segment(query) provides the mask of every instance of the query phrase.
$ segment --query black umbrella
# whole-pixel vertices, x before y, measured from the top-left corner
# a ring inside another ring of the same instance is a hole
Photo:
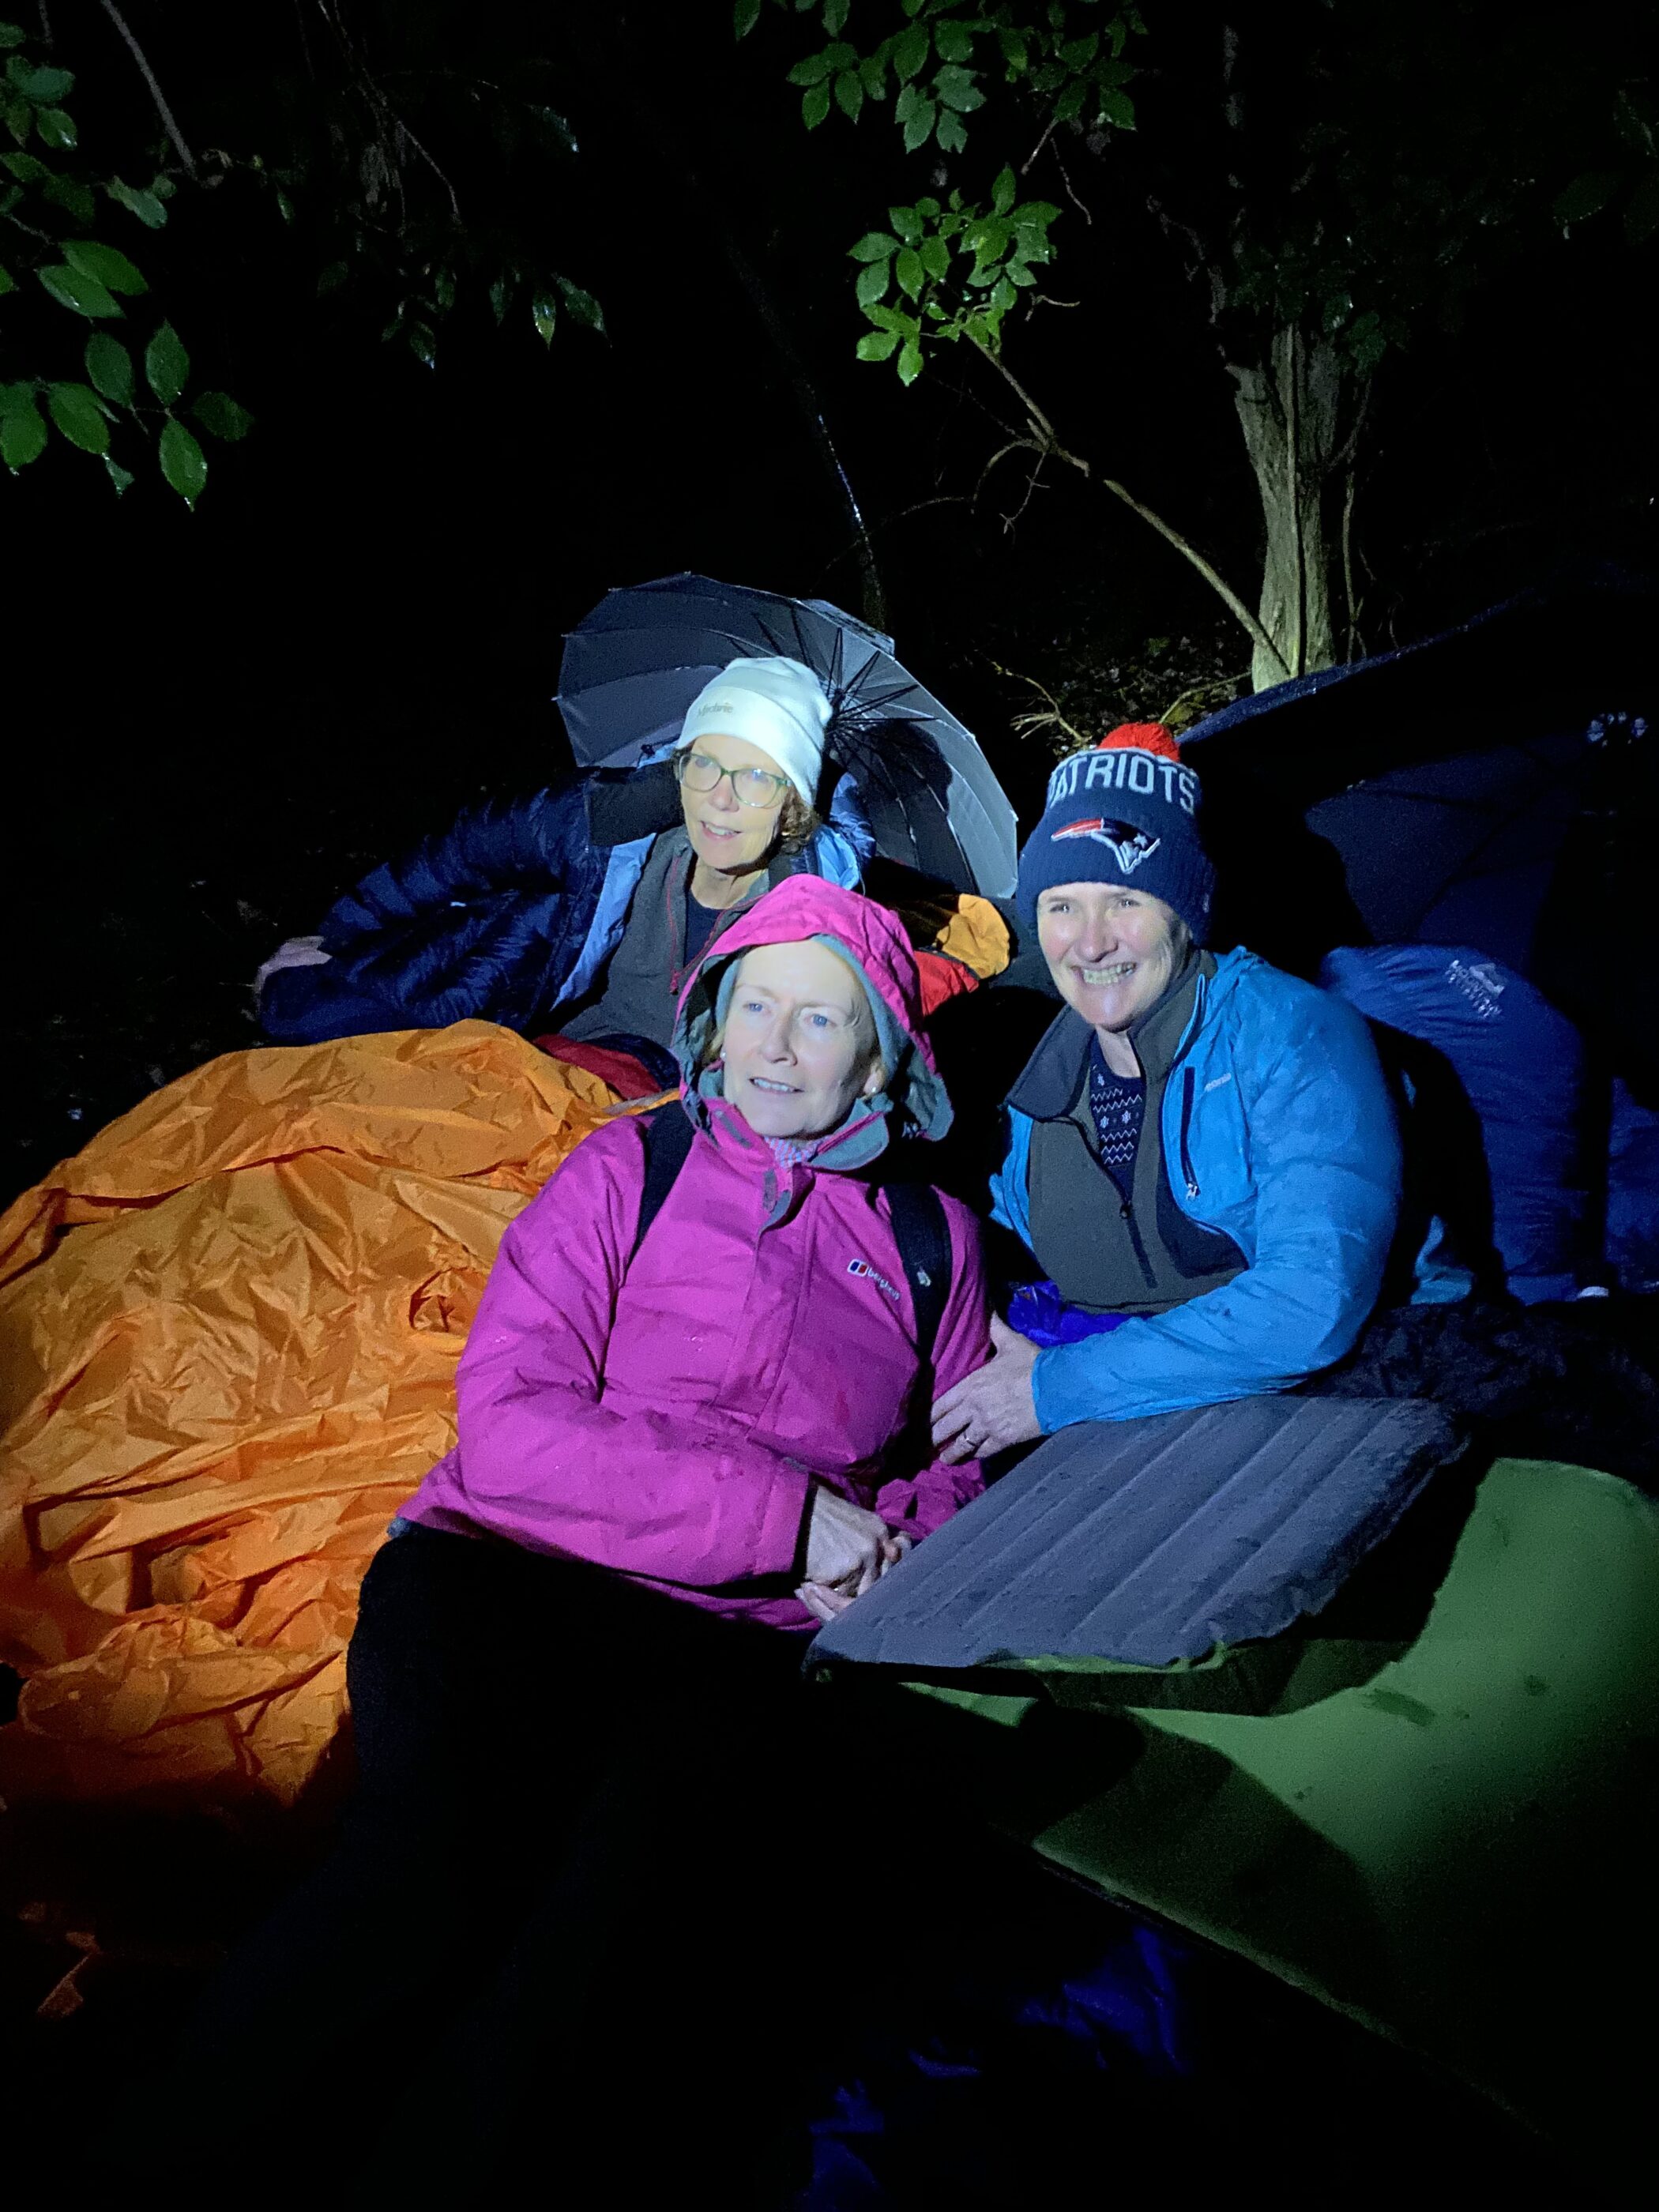
[[[975,740],[893,657],[891,641],[826,602],[794,599],[685,574],[611,592],[566,640],[557,699],[576,758],[585,765],[623,765],[678,733],[691,700],[721,668],[738,658],[783,655],[803,662],[823,681],[835,711],[827,737],[826,769],[851,773],[868,816],[878,853],[956,887],[1002,898],[1013,891],[1017,857],[1016,817]]]
[[[1655,1008],[1647,884],[1659,819],[1659,762],[1653,728],[1653,591],[1645,586],[1607,579],[1576,588],[1528,593],[1418,646],[1264,691],[1221,711],[1188,733],[1182,751],[1203,779],[1208,836],[1221,872],[1220,931],[1305,974],[1339,941],[1468,944],[1528,975],[1575,1018],[1597,1027],[1622,1058],[1652,1055]]]

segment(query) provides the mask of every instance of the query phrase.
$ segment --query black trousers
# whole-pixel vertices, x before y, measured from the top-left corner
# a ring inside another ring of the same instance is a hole
[[[916,1987],[935,1974],[976,1885],[971,1845],[930,1777],[884,1740],[867,1706],[800,1679],[801,1642],[790,1635],[722,1620],[587,1566],[416,1528],[388,1542],[370,1566],[348,1665],[361,1780],[336,1853],[236,1954],[205,1999],[171,2071],[210,2136],[270,2138],[248,2107],[285,2101],[308,2179],[423,2198],[532,2168],[574,2202],[626,2203],[694,2193],[733,2206],[786,2202],[804,2148],[799,2112],[815,2068],[903,1972]]]

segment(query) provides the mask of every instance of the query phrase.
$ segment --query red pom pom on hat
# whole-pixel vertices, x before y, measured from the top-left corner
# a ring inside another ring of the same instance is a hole
[[[1094,750],[1135,749],[1178,763],[1181,757],[1179,746],[1172,733],[1165,726],[1154,722],[1123,724],[1116,726],[1096,744]]]

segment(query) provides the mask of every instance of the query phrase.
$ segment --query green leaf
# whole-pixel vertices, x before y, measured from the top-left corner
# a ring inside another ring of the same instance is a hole
[[[110,179],[104,187],[111,198],[127,209],[149,228],[158,228],[163,226],[167,219],[166,208],[154,192],[129,186],[118,178]]]
[[[159,442],[158,455],[161,471],[167,483],[192,509],[205,484],[209,466],[199,444],[189,430],[177,420],[170,419],[163,428]]]
[[[859,340],[856,349],[857,358],[866,362],[884,362],[890,358],[898,347],[899,340],[897,333],[890,331],[869,332]]]
[[[933,77],[933,89],[939,101],[946,107],[960,113],[970,112],[984,105],[984,94],[978,88],[975,72],[954,65],[939,68]]]
[[[908,118],[905,120],[903,131],[903,144],[906,152],[915,152],[926,143],[933,131],[938,112],[934,101],[924,98],[918,100]]]
[[[925,66],[930,56],[931,44],[929,33],[925,27],[914,25],[894,39],[892,49],[892,61],[896,77],[902,85],[908,85]]]
[[[0,50],[8,50],[24,44],[29,34],[21,26],[7,21],[0,22]]]
[[[0,155],[0,167],[7,169],[18,182],[25,184],[34,182],[49,174],[46,166],[34,155],[23,152]]]
[[[190,411],[197,421],[211,434],[227,442],[240,441],[252,426],[254,418],[230,396],[218,390],[204,392],[192,404]]]
[[[860,79],[869,97],[875,100],[885,99],[887,91],[885,56],[883,49],[878,49],[861,61],[860,67]]]
[[[1010,81],[1029,69],[1029,49],[1025,37],[1015,29],[1003,28],[999,30],[999,40]]]
[[[755,27],[760,16],[762,0],[734,0],[733,13],[733,33],[736,40],[743,40]]]
[[[1061,43],[1058,52],[1059,58],[1069,70],[1079,72],[1086,70],[1095,58],[1099,48],[1100,40],[1098,32]]]
[[[404,334],[407,343],[416,358],[429,369],[436,370],[435,334],[428,322],[416,319],[410,321]]]
[[[908,17],[914,18],[919,14],[927,0],[901,0],[903,13]]]
[[[38,110],[35,118],[37,129],[42,142],[57,150],[72,150],[78,145],[78,135],[73,119],[64,111],[55,107]]]
[[[824,0],[822,21],[826,35],[832,39],[838,39],[845,25],[850,9],[850,0]]]
[[[532,313],[535,328],[544,342],[550,344],[555,335],[556,324],[556,299],[546,292],[538,292],[532,297]]]
[[[91,383],[105,398],[118,405],[131,405],[134,394],[134,369],[131,357],[126,347],[107,332],[97,331],[89,337],[85,351],[85,363]]]
[[[498,327],[503,321],[508,301],[509,288],[504,280],[498,278],[490,284],[488,295]]]
[[[119,316],[123,310],[100,281],[65,264],[55,264],[36,270],[42,287],[61,305],[88,317]]]
[[[827,48],[818,53],[805,58],[793,66],[785,81],[799,87],[812,87],[824,82],[831,74],[832,67],[829,57],[830,50]]]
[[[961,152],[967,144],[967,131],[958,114],[947,111],[939,115],[937,134],[938,143],[942,150],[947,152]]]
[[[849,250],[849,257],[862,263],[888,258],[897,248],[899,240],[885,233],[873,231],[865,234]]]
[[[900,382],[907,387],[914,382],[922,370],[922,353],[919,343],[913,338],[906,343],[900,351],[896,366]]]
[[[911,319],[896,309],[877,303],[866,304],[864,311],[868,319],[882,331],[904,333],[909,329]]]
[[[593,295],[566,276],[559,274],[555,280],[561,298],[567,312],[582,326],[602,337],[606,333],[601,306]]]
[[[805,126],[809,130],[816,129],[828,116],[830,105],[830,95],[827,85],[819,85],[805,92],[802,99],[802,115]]]
[[[890,282],[890,264],[884,259],[866,264],[860,270],[857,280],[856,294],[860,307],[866,307],[884,297]]]
[[[126,491],[135,480],[133,473],[119,465],[106,453],[103,457],[106,469],[112,486],[118,496]]]
[[[80,223],[90,223],[96,219],[96,209],[91,191],[79,179],[61,175],[47,176],[41,185],[42,195],[51,203],[62,208]]]
[[[917,249],[923,266],[931,277],[942,281],[948,276],[950,258],[949,249],[944,240],[937,236],[930,236],[924,239]]]
[[[83,384],[58,383],[48,387],[48,406],[53,423],[66,438],[85,451],[99,455],[107,451],[110,441],[108,420],[94,392]]]
[[[0,297],[17,289],[15,280],[3,264],[0,264]]]
[[[920,256],[915,251],[907,246],[899,251],[895,264],[896,281],[902,291],[913,301],[919,296],[925,281],[926,272]]]
[[[1616,188],[1617,179],[1611,173],[1598,172],[1583,174],[1570,183],[1554,201],[1553,210],[1556,221],[1565,226],[1593,216],[1604,209]]]
[[[149,289],[146,280],[131,261],[117,249],[92,240],[66,240],[62,249],[70,265],[100,282],[111,294],[141,295]]]
[[[1018,195],[1018,183],[1012,166],[1005,166],[995,179],[993,189],[993,206],[999,216],[1006,216],[1013,207]]]
[[[1133,101],[1127,94],[1116,88],[1109,88],[1102,90],[1099,100],[1100,114],[1109,122],[1124,130],[1134,130],[1136,126],[1136,111]]]
[[[319,297],[323,297],[343,289],[349,280],[349,270],[346,261],[336,259],[325,266],[319,273],[315,289]]]
[[[180,396],[189,376],[189,356],[170,323],[163,323],[149,343],[144,358],[146,377],[155,397],[163,405],[172,405]]]
[[[292,224],[296,220],[296,211],[293,202],[286,192],[279,189],[276,192],[276,201],[280,216],[285,223]]]
[[[8,76],[18,92],[38,106],[54,106],[72,90],[75,80],[71,71],[49,66],[29,68],[15,59],[8,66]]]
[[[936,23],[933,29],[933,44],[941,61],[952,64],[965,64],[972,58],[972,33],[968,25],[957,19],[947,19]]]
[[[38,457],[47,443],[48,434],[46,422],[32,396],[0,414],[0,459],[13,471],[21,468]]]
[[[834,92],[836,103],[851,121],[857,122],[866,97],[864,87],[859,76],[853,71],[842,71],[835,80]]]
[[[923,234],[923,224],[917,211],[912,208],[894,206],[889,209],[890,221],[896,234],[905,245],[914,246],[919,242]]]

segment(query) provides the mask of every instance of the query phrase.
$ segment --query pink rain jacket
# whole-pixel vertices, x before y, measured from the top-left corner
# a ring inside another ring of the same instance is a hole
[[[805,1165],[786,1166],[723,1099],[687,1096],[698,1127],[689,1157],[630,1267],[644,1177],[644,1134],[637,1119],[619,1120],[584,1140],[507,1232],[458,1371],[459,1446],[433,1470],[404,1516],[430,1527],[498,1535],[534,1549],[588,1559],[721,1613],[795,1630],[817,1625],[794,1595],[811,1486],[819,1481],[920,1538],[981,1491],[979,1468],[895,1462],[889,1446],[904,1426],[918,1370],[910,1293],[880,1187],[835,1162],[869,1159],[881,1119],[860,1112]],[[908,1097],[936,1134],[949,1115],[916,1015],[915,965],[902,929],[886,908],[818,879],[801,877],[777,886],[717,941],[706,966],[714,974],[749,945],[828,935],[853,955],[913,1048],[908,1075],[894,1084],[896,1109]],[[951,1387],[990,1356],[977,1227],[965,1206],[944,1197],[954,1266],[926,1398]],[[707,1034],[711,976],[698,971],[682,1000],[682,1036]]]

